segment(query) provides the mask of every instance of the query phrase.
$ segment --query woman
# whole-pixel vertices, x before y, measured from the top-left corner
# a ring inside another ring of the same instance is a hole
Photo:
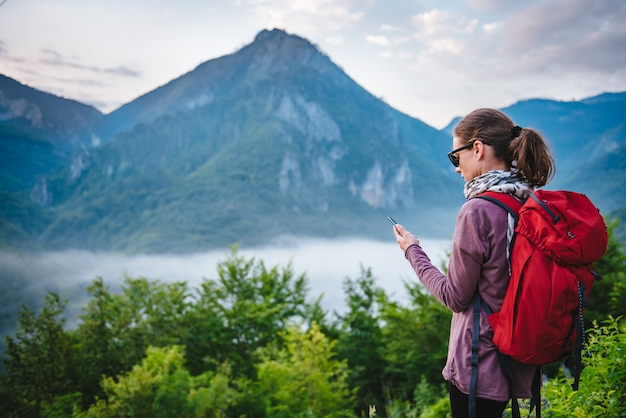
[[[401,225],[395,225],[394,232],[398,243],[422,283],[438,300],[453,312],[447,361],[442,373],[449,383],[452,414],[455,418],[468,416],[471,373],[473,310],[473,303],[477,290],[485,303],[494,311],[500,310],[509,279],[508,247],[513,226],[506,211],[491,201],[472,198],[487,190],[512,194],[521,201],[526,200],[535,188],[545,185],[553,178],[555,163],[546,143],[539,133],[534,130],[515,126],[509,117],[496,109],[477,109],[461,120],[454,130],[452,151],[447,156],[466,182],[464,192],[467,201],[459,211],[453,237],[447,277],[434,266],[419,244],[419,239]],[[510,398],[509,383],[501,368],[492,339],[492,331],[485,314],[481,309],[478,351],[478,372],[475,387],[477,417],[500,417]],[[514,397],[531,398],[530,387],[537,368],[511,361]]]

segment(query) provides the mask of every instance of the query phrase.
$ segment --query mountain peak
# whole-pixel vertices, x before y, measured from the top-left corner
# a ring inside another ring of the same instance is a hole
[[[107,120],[99,129],[99,136],[105,142],[118,132],[130,129],[137,123],[148,123],[161,116],[205,105],[230,95],[236,90],[252,86],[259,82],[268,82],[275,85],[278,79],[290,80],[296,77],[323,78],[337,85],[345,85],[350,81],[347,75],[314,45],[304,38],[286,32],[280,29],[265,30],[258,33],[253,42],[245,46],[235,53],[206,61],[192,71],[125,105],[108,115]]]
[[[272,29],[259,32],[252,43],[240,51],[243,57],[250,55],[252,59],[250,62],[253,71],[258,73],[261,70],[265,70],[271,73],[283,71],[288,68],[294,68],[294,66],[310,68],[318,72],[324,73],[328,72],[330,68],[337,68],[325,54],[324,54],[315,46],[307,40],[296,35],[290,34],[280,29]]]
[[[287,32],[281,29],[274,28],[273,30],[264,29],[257,34],[254,40],[250,45],[270,45],[276,47],[283,47],[286,45],[290,45],[291,47],[310,48],[317,50],[308,40],[297,35],[287,33]]]
[[[271,30],[265,29],[259,32],[256,36],[254,42],[270,42],[278,40],[283,40],[288,37],[298,38],[297,36],[288,34],[287,32],[281,29],[275,28]]]

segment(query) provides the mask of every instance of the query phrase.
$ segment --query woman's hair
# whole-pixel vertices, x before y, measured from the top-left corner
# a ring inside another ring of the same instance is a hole
[[[466,144],[477,139],[494,148],[496,157],[518,171],[529,185],[533,187],[540,187],[551,181],[555,173],[555,163],[548,145],[541,135],[536,130],[529,128],[521,128],[515,125],[509,117],[499,110],[487,108],[481,108],[473,111],[461,120],[454,129],[454,135],[459,138]]]

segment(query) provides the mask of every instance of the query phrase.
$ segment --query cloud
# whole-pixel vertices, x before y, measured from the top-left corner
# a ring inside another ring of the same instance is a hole
[[[33,68],[39,68],[39,74],[43,75],[47,71],[43,71],[47,68],[53,73],[62,73],[65,71],[78,71],[86,74],[84,77],[94,77],[101,74],[107,74],[121,77],[136,78],[141,77],[141,72],[125,66],[107,67],[87,66],[74,61],[65,59],[61,53],[50,49],[42,49],[39,56],[18,56],[9,54],[7,50],[2,48],[2,44],[0,44],[0,52],[4,55],[3,59],[8,62],[19,65],[26,65]]]
[[[434,39],[432,38],[447,36],[453,29],[453,25],[450,24],[450,15],[448,11],[444,10],[435,9],[430,11],[418,14],[412,17],[412,23],[417,29],[416,38],[424,40]]]
[[[369,35],[365,37],[366,42],[373,45],[380,46],[400,45],[411,41],[411,37],[402,35],[391,38],[384,35]]]
[[[41,50],[41,53],[45,56],[50,56],[50,59],[55,60],[62,60],[62,55],[58,52],[48,48],[45,48]]]
[[[565,73],[572,77],[579,77],[612,75],[618,77],[626,77],[626,24],[626,3],[620,0],[610,0],[599,2],[589,2],[585,0],[553,0],[536,2],[527,7],[525,3],[509,5],[505,13],[476,14],[474,18],[460,12],[436,9],[414,15],[411,19],[415,29],[414,38],[421,46],[414,67],[424,71],[436,71],[466,79],[480,79],[488,74],[495,79],[511,80],[515,77],[560,76]],[[472,1],[471,5],[484,9],[503,10],[492,2],[486,1]]]
[[[481,29],[484,33],[489,34],[499,30],[502,26],[502,22],[491,22],[481,25]]]
[[[327,44],[334,45],[340,45],[344,43],[344,38],[341,36],[328,36],[324,38],[324,40]]]
[[[415,15],[411,19],[416,31],[413,37],[423,46],[422,50],[418,56],[420,65],[439,67],[449,67],[449,64],[457,60],[457,58],[465,48],[468,38],[475,32],[476,24],[474,20],[467,22],[465,17],[452,15],[449,11],[437,9]]]
[[[398,45],[406,43],[411,41],[411,37],[402,35],[400,36],[395,37],[391,40],[394,45]]]
[[[622,71],[626,66],[626,4],[621,0],[607,0],[599,2],[590,2],[583,0],[556,0],[535,5],[510,16],[506,23],[501,28],[500,35],[503,42],[501,48],[502,55],[507,58],[518,57],[524,58],[518,62],[525,69],[537,71],[579,71],[583,73],[593,73],[608,74]]]
[[[401,28],[400,27],[389,24],[383,24],[380,26],[380,30],[385,31],[391,31],[393,32],[401,30]]]
[[[374,45],[385,46],[389,45],[390,43],[389,39],[385,36],[379,35],[369,35],[367,36],[366,37],[366,41],[369,43]]]
[[[265,27],[274,27],[283,28],[287,27],[298,28],[298,32],[308,36],[338,31],[362,19],[364,15],[363,11],[355,9],[350,0],[246,0],[256,18]]]
[[[33,61],[52,67],[59,67],[72,70],[78,70],[98,74],[109,74],[124,77],[140,77],[141,73],[140,72],[124,66],[112,67],[104,67],[88,66],[72,61],[67,60],[59,53],[50,49],[46,49],[41,51],[45,58],[37,58]]]
[[[519,0],[468,0],[468,3],[471,8],[482,11],[498,11],[509,10],[516,7],[520,4]]]
[[[20,56],[0,51],[6,70],[6,74],[15,78],[20,82],[34,88],[62,97],[75,100],[95,107],[104,112],[113,110],[134,97],[121,98],[114,88],[120,85],[127,85],[130,92],[143,76],[141,72],[126,66],[102,66],[84,65],[74,59],[67,59],[58,51],[50,49],[42,49],[35,55],[24,55]]]
[[[121,10],[113,3],[74,2],[71,16],[39,0],[44,8],[26,9],[0,24],[0,71],[36,88],[97,105],[101,111],[109,111],[161,85],[209,58],[219,57],[248,43],[259,29],[281,28],[317,43],[361,85],[403,112],[442,128],[452,116],[464,113],[477,105],[504,106],[522,98],[541,97],[557,99],[583,98],[604,91],[623,91],[626,79],[626,27],[625,2],[621,0],[604,0],[593,2],[586,0],[467,0],[462,2],[345,0],[238,0],[200,7],[200,3],[180,8],[174,5],[165,9],[145,6],[143,0]],[[117,31],[106,31],[114,21]],[[41,27],[40,31],[27,31],[28,27]],[[136,37],[138,25],[144,36]]]

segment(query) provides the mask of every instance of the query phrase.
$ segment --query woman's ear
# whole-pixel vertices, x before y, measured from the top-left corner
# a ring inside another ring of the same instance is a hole
[[[484,156],[485,150],[485,145],[479,140],[478,140],[474,142],[473,152],[477,160],[481,160]]]

